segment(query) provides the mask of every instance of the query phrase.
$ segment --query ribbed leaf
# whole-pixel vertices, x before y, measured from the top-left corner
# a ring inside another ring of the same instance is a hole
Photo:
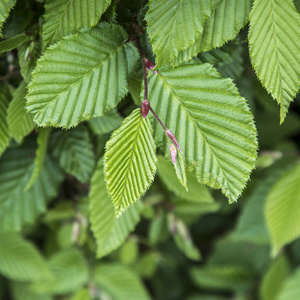
[[[297,268],[293,275],[285,282],[282,289],[280,293],[279,292],[278,300],[289,300],[298,299],[300,295],[300,287],[299,283],[300,279],[300,268]]]
[[[9,144],[10,136],[7,120],[7,110],[9,105],[9,101],[11,97],[7,87],[0,85],[0,156]]]
[[[10,234],[0,234],[0,273],[5,276],[12,280],[25,281],[51,280],[52,276],[48,268],[42,257],[37,250],[34,245],[27,241],[23,239],[17,235],[9,233]]]
[[[55,163],[48,158],[45,162],[45,166],[41,171],[39,177],[34,184],[28,191],[24,192],[24,190],[32,173],[34,165],[35,144],[27,142],[20,147],[8,149],[0,159],[0,191],[0,231],[17,231],[21,230],[23,224],[32,223],[39,214],[45,212],[47,202],[57,195],[57,189],[63,178],[62,173]]]
[[[49,261],[49,267],[55,277],[54,281],[50,282],[41,281],[33,285],[33,290],[38,293],[45,294],[64,294],[72,292],[77,290],[85,284],[88,280],[88,270],[86,262],[81,252],[78,249],[74,248],[72,249],[65,250],[57,253],[52,256]]]
[[[116,25],[103,23],[89,31],[83,30],[77,34],[64,38],[56,44],[48,48],[45,54],[38,60],[36,69],[34,70],[29,88],[27,107],[30,112],[34,114],[34,121],[41,126],[52,126],[69,128],[76,125],[80,122],[94,117],[101,116],[107,111],[116,106],[128,91],[127,77],[133,68],[138,58],[138,50],[130,43],[124,44],[128,37],[122,28]]]
[[[32,39],[32,37],[23,33],[1,42],[0,43],[0,54],[4,53],[5,52],[10,51],[16,48],[22,44]]]
[[[3,1],[0,1],[0,37],[2,37],[2,28],[3,24],[7,18],[9,14],[11,9],[12,9],[16,2],[16,0],[7,0]]]
[[[116,249],[124,242],[128,235],[139,221],[140,217],[139,213],[141,209],[141,203],[139,202],[133,205],[121,216],[117,220],[115,217],[113,206],[107,192],[104,179],[103,164],[102,160],[100,160],[91,181],[90,202],[90,217],[91,227],[97,242],[97,255],[99,258],[104,256]]]
[[[230,202],[236,201],[245,186],[255,162],[257,145],[256,136],[256,130],[253,122],[253,118],[247,106],[245,99],[241,97],[231,80],[221,78],[214,68],[208,64],[190,64],[154,74],[149,79],[149,98],[152,106],[162,121],[173,133],[176,137],[182,150],[185,161],[191,171],[200,182],[214,188],[221,188],[224,194],[228,197]],[[156,142],[167,152],[169,145],[166,135],[157,122],[153,122]]]
[[[180,52],[177,59],[171,63],[172,66],[176,66],[186,61],[188,61],[199,53],[204,51],[208,51],[222,46],[228,41],[234,39],[240,30],[245,26],[248,21],[251,8],[251,0],[214,0],[212,7],[212,13],[205,23],[203,33],[199,35],[195,43],[185,50]]]
[[[300,235],[300,184],[299,186],[300,178],[300,164],[298,163],[295,167],[286,172],[277,182],[271,190],[267,198],[265,209],[265,214],[266,216],[268,229],[270,233],[273,249],[272,254],[276,255],[283,246],[299,237]]]
[[[130,270],[121,265],[112,265],[104,264],[97,268],[95,272],[95,281],[98,286],[106,292],[115,300],[151,300],[145,288],[140,280],[137,275]]]
[[[283,122],[287,113],[290,103],[296,95],[300,85],[300,54],[299,50],[300,38],[300,16],[296,10],[292,0],[280,1],[282,0],[256,0],[252,9],[250,19],[249,42],[249,48],[253,66],[259,78],[264,86],[274,99],[276,99],[281,108],[280,117],[280,122]]]
[[[10,133],[13,138],[19,143],[21,142],[23,138],[27,135],[33,130],[35,126],[32,120],[32,116],[28,113],[27,113],[25,109],[26,99],[25,97],[27,92],[26,85],[25,81],[23,81],[16,90],[13,96],[12,100],[9,105],[7,113],[7,120]]]
[[[157,0],[149,0],[149,9],[146,16],[146,20],[148,24],[147,29],[153,49],[154,54],[156,54],[156,60],[159,66],[163,65],[173,60],[177,56],[179,51],[185,49],[193,44],[196,40],[196,39],[203,30],[204,23],[209,16],[211,11],[211,6],[210,1],[204,0],[195,1],[191,0],[186,1],[180,0],[167,0],[163,1]]]
[[[109,133],[114,130],[122,124],[122,118],[119,114],[115,109],[111,110],[101,117],[92,119],[88,121],[88,124],[94,134],[96,134],[100,135]]]
[[[273,263],[266,274],[265,275],[262,282],[260,290],[260,295],[262,300],[276,300],[278,299],[278,295],[285,281],[289,275],[290,271],[289,263],[286,257],[285,256],[281,256],[275,261]]]
[[[152,130],[150,122],[148,118],[143,118],[140,113],[140,109],[135,109],[123,122],[122,126],[112,134],[111,139],[106,143],[105,164],[105,179],[107,183],[108,191],[112,199],[116,215],[118,216],[141,196],[150,186],[154,178],[154,174],[156,170],[156,164],[157,160],[155,152],[156,148],[152,135]]]
[[[213,202],[213,199],[208,190],[204,185],[200,184],[194,176],[187,171],[187,183],[188,191],[181,185],[178,184],[178,180],[175,173],[174,168],[171,163],[169,163],[163,156],[158,156],[158,164],[157,166],[158,170],[158,174],[161,179],[165,184],[169,190],[173,192],[179,197],[183,199],[195,202]]]
[[[51,138],[51,143],[50,147],[53,149],[52,152],[53,156],[58,160],[60,166],[68,173],[73,175],[79,180],[83,182],[88,182],[92,174],[95,164],[95,155],[93,151],[93,147],[92,143],[87,127],[82,125],[76,128],[65,131],[56,131]]]
[[[25,188],[25,190],[26,190],[30,189],[35,182],[36,182],[44,164],[44,162],[46,158],[47,149],[48,145],[48,141],[49,135],[51,131],[51,128],[41,128],[39,132],[39,134],[37,140],[38,147],[36,151],[36,156],[34,162],[34,168],[28,183]]]
[[[83,0],[48,0],[45,5],[45,12],[44,16],[45,20],[43,27],[42,37],[45,45],[53,43],[59,40],[63,37],[72,33],[74,33],[82,27],[91,27],[96,25],[102,15],[110,4],[111,0],[103,0],[99,1],[95,0],[91,0],[87,1]]]

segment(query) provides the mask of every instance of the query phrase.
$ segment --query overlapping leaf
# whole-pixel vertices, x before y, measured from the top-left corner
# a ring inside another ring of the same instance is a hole
[[[64,38],[56,44],[48,48],[46,52],[37,62],[37,66],[32,75],[32,80],[29,86],[27,109],[34,114],[34,121],[40,126],[52,126],[69,128],[76,125],[80,122],[94,117],[101,116],[107,111],[116,106],[128,91],[128,74],[133,68],[138,58],[138,50],[130,43],[124,44],[128,37],[122,28],[116,25],[103,23],[88,31],[84,30],[77,34]]]
[[[155,152],[156,148],[152,135],[152,130],[150,122],[148,118],[143,118],[140,113],[140,109],[135,109],[123,122],[122,126],[112,134],[111,138],[107,143],[105,157],[105,179],[107,183],[108,191],[112,199],[115,210],[116,216],[118,216],[141,196],[148,189],[154,178],[154,174],[156,170],[156,164],[157,160]]]
[[[207,64],[191,64],[168,70],[152,75],[149,81],[149,98],[153,108],[164,123],[175,135],[183,152],[186,164],[199,181],[214,188],[221,188],[224,194],[228,197],[230,202],[236,201],[245,186],[255,162],[257,145],[256,136],[256,129],[253,122],[253,118],[247,106],[245,99],[241,97],[231,80],[221,78],[214,68]],[[165,134],[158,124],[153,122],[156,142],[167,152],[169,144]]]
[[[149,11],[147,12],[146,19],[148,25],[147,29],[153,49],[154,54],[156,54],[156,60],[159,66],[163,65],[173,60],[177,56],[179,51],[185,49],[193,44],[196,40],[196,39],[203,30],[204,23],[209,16],[211,11],[211,5],[210,1],[202,0],[197,1],[189,0],[185,1],[179,0],[166,0],[162,2],[158,0],[151,0],[149,3]]]
[[[83,182],[88,182],[92,174],[95,164],[95,156],[93,151],[93,147],[89,133],[85,126],[79,126],[79,127],[69,130],[65,132],[61,131],[56,131],[51,138],[51,143],[50,147],[53,149],[52,152],[53,156],[58,160],[59,164],[66,172],[75,176],[79,180]]]
[[[16,2],[16,0],[7,0],[3,1],[0,1],[0,37],[2,37],[2,28],[3,24],[7,18],[9,14],[11,9],[12,9]]]
[[[279,104],[281,108],[280,117],[280,122],[283,122],[287,113],[290,104],[300,87],[300,54],[299,50],[300,38],[300,16],[296,10],[292,0],[280,1],[282,0],[265,0],[261,1],[255,1],[250,18],[249,43],[249,48],[253,66],[259,78],[266,89]]]
[[[12,100],[9,105],[7,113],[7,120],[10,134],[16,141],[20,143],[24,137],[30,133],[34,128],[35,126],[33,122],[32,117],[25,109],[26,99],[25,97],[27,92],[26,85],[25,81],[23,81],[16,90],[13,96]]]
[[[11,97],[7,87],[0,85],[0,156],[8,145],[9,144],[10,136],[7,120],[7,111],[9,104],[10,97]]]
[[[273,249],[272,254],[276,255],[283,246],[299,237],[300,235],[300,184],[299,186],[300,178],[300,165],[299,162],[296,166],[284,174],[277,182],[271,190],[268,196],[265,208],[265,214],[266,216],[268,229],[270,233]]]
[[[115,216],[113,206],[110,198],[106,190],[106,187],[104,179],[103,166],[103,162],[99,160],[98,166],[92,178],[90,196],[90,218],[92,230],[96,239],[97,245],[97,256],[102,257],[116,249],[123,243],[130,232],[134,229],[135,225],[139,222],[140,218],[139,212],[141,208],[141,203],[139,202],[131,206],[126,212],[116,219]]]
[[[55,163],[48,158],[45,162],[45,166],[41,171],[39,177],[30,189],[25,192],[24,190],[32,173],[34,165],[35,143],[27,141],[20,147],[12,148],[5,152],[0,161],[0,188],[1,192],[0,197],[0,231],[17,231],[21,230],[22,226],[27,223],[32,223],[39,214],[45,212],[47,202],[57,195],[57,190],[59,185],[63,178],[62,173]]]
[[[81,0],[52,0],[45,3],[45,12],[44,16],[45,20],[43,27],[42,37],[45,45],[53,43],[59,40],[64,36],[74,33],[82,27],[91,27],[96,25],[102,15],[110,4],[111,0],[100,0],[102,1],[92,0],[87,1]]]
[[[32,37],[27,35],[23,33],[24,34],[20,34],[12,38],[0,42],[0,54],[1,54],[7,51],[10,51],[16,48],[22,44],[30,40],[31,40]]]
[[[95,281],[97,285],[111,296],[115,300],[149,300],[150,298],[145,288],[140,280],[134,272],[121,265],[113,264],[104,264],[96,269],[95,274]]]
[[[45,262],[42,257],[33,244],[23,239],[17,235],[9,233],[10,234],[0,234],[0,273],[5,276],[13,280],[24,281],[26,282],[31,281],[45,280],[46,281],[52,279],[52,276]]]
[[[176,59],[171,64],[172,66],[176,66],[186,61],[188,61],[199,53],[204,51],[208,51],[222,46],[228,41],[234,39],[241,29],[245,26],[248,21],[251,8],[251,0],[217,0],[213,2],[212,9],[212,13],[205,23],[203,33],[199,35],[195,43],[185,50],[181,51]]]
[[[300,277],[300,268],[297,268],[293,275],[285,282],[279,294],[277,299],[282,300],[290,300],[299,298],[300,292],[300,287],[299,283]]]
[[[48,295],[42,295],[34,293],[31,289],[31,285],[30,283],[26,283],[14,281],[15,282],[11,282],[11,287],[13,298],[15,300],[51,300],[51,297]]]
[[[79,250],[75,248],[70,249],[61,251],[53,255],[50,259],[48,265],[53,274],[55,278],[52,282],[48,282],[42,281],[34,284],[33,289],[35,292],[43,294],[64,294],[72,292],[77,290],[85,284],[88,280],[88,270],[86,262],[82,254]]]

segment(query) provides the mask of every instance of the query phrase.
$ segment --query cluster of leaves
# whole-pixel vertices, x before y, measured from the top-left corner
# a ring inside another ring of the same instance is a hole
[[[135,0],[0,0],[0,298],[22,300],[70,299],[75,300],[100,299],[129,300],[158,299],[218,300],[275,299],[300,299],[300,239],[300,164],[297,158],[299,150],[300,108],[296,95],[300,85],[300,0],[284,0]],[[139,108],[143,100],[149,100],[153,113],[143,117]]]

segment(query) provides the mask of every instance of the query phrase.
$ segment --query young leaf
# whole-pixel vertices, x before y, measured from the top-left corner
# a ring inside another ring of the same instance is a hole
[[[102,15],[110,4],[111,0],[100,0],[102,1],[92,0],[87,1],[81,0],[52,0],[46,2],[43,27],[42,35],[45,46],[46,45],[54,43],[60,40],[64,36],[74,33],[82,27],[91,27],[96,25]]]
[[[249,49],[253,67],[262,83],[267,90],[280,105],[280,123],[284,122],[289,106],[299,89],[300,83],[300,54],[299,50],[300,38],[300,16],[296,10],[292,0],[280,1],[282,0],[255,0],[250,17],[249,44]]]
[[[101,117],[95,118],[88,121],[88,124],[94,134],[100,135],[109,133],[114,130],[121,125],[123,119],[115,109],[111,110]]]
[[[33,285],[33,291],[43,294],[64,294],[72,292],[77,290],[85,284],[88,280],[88,270],[86,262],[82,254],[79,250],[75,248],[69,249],[58,252],[51,257],[48,264],[55,278],[53,281],[49,282],[42,281],[38,282]]]
[[[37,179],[41,171],[45,161],[46,157],[48,142],[49,135],[51,131],[51,128],[41,128],[37,139],[38,147],[36,151],[36,155],[34,163],[34,168],[28,183],[25,188],[25,192],[26,191],[31,188]]]
[[[158,174],[161,179],[170,191],[174,192],[177,196],[183,199],[194,202],[213,202],[213,199],[206,187],[198,182],[195,176],[187,172],[187,185],[188,191],[181,185],[178,184],[178,180],[175,173],[174,168],[171,163],[170,163],[162,156],[158,156],[158,163],[157,168]]]
[[[174,166],[176,173],[178,179],[181,184],[186,190],[188,192],[187,182],[187,178],[185,168],[183,157],[181,153],[181,152],[176,149],[175,149],[177,152],[177,154],[175,158],[175,162]]]
[[[283,175],[277,182],[271,190],[267,198],[265,209],[265,213],[269,232],[270,232],[272,245],[272,251],[273,255],[276,255],[282,247],[300,236],[300,184],[299,186],[300,178],[300,165],[299,163]]]
[[[105,164],[105,179],[107,183],[108,192],[112,198],[116,216],[118,216],[141,196],[149,187],[153,181],[156,168],[156,164],[157,160],[155,152],[156,148],[152,135],[152,130],[150,122],[148,118],[142,118],[139,107],[130,114],[123,122],[120,128],[113,133],[110,140],[106,143]]]
[[[74,176],[82,182],[88,182],[92,174],[95,164],[95,155],[93,151],[93,147],[90,136],[88,130],[86,126],[82,125],[78,127],[64,132],[62,131],[56,131],[51,138],[51,143],[50,147],[53,149],[52,153],[54,157],[58,160],[60,167],[70,174]]]
[[[13,138],[19,143],[21,142],[23,138],[27,135],[33,130],[35,126],[32,120],[32,116],[28,113],[27,113],[25,109],[26,99],[25,97],[27,92],[26,87],[26,82],[22,81],[19,86],[16,90],[10,103],[8,108],[7,115],[7,120],[10,133]]]
[[[141,203],[139,202],[129,207],[129,209],[117,219],[115,217],[113,206],[110,198],[106,190],[106,187],[104,179],[103,164],[102,160],[100,160],[91,181],[90,202],[90,217],[91,227],[97,242],[97,257],[100,258],[106,255],[119,247],[124,242],[128,235],[134,228],[136,224],[140,221],[140,217],[139,213],[141,209]]]
[[[298,267],[292,276],[285,281],[283,286],[281,290],[277,299],[280,300],[287,300],[298,299],[300,294],[300,287],[299,283],[300,277],[300,268]]]
[[[16,35],[16,36],[6,40],[0,42],[0,54],[4,53],[5,52],[10,51],[16,48],[22,44],[32,39],[32,37],[22,33],[23,34]]]
[[[97,268],[95,272],[95,281],[97,285],[111,296],[115,300],[151,300],[145,288],[140,280],[136,274],[132,271],[121,265],[113,264],[103,264]]]
[[[158,0],[149,0],[149,9],[146,16],[146,20],[148,24],[148,28],[147,29],[153,49],[154,54],[156,54],[156,60],[159,66],[161,66],[173,60],[177,56],[179,51],[185,49],[194,43],[196,39],[203,30],[204,23],[209,16],[211,11],[211,6],[210,1],[202,0],[195,1],[191,0],[186,1],[178,0],[166,0],[162,2]]]
[[[88,289],[83,288],[85,289],[83,289],[79,290],[71,299],[72,300],[90,300],[92,299],[88,290]]]
[[[10,233],[8,234],[0,234],[0,273],[5,276],[13,280],[29,282],[28,281],[48,280],[52,280],[52,276],[44,260],[33,244],[25,240],[19,236],[15,234]]]
[[[12,9],[16,2],[16,0],[7,0],[3,1],[0,1],[0,37],[2,37],[2,28],[3,24],[7,18],[9,14],[11,9]]]
[[[191,59],[199,53],[205,51],[209,51],[215,48],[221,47],[223,45],[228,41],[234,39],[240,30],[245,26],[248,21],[251,8],[251,0],[220,0],[214,2],[212,6],[212,13],[205,23],[203,33],[199,35],[195,43],[185,50],[181,51],[176,59],[170,64],[174,67],[182,63]]]
[[[153,108],[162,121],[175,135],[182,150],[185,162],[192,173],[196,176],[199,181],[213,188],[221,188],[224,194],[228,197],[230,202],[236,201],[244,188],[255,163],[257,146],[255,125],[251,114],[244,98],[240,96],[236,88],[230,79],[223,79],[210,64],[190,64],[160,72],[156,75],[150,76],[149,85],[149,99]],[[158,124],[153,122],[156,142],[163,147],[166,154],[168,150],[169,142],[164,132]]]
[[[5,86],[1,85],[0,86],[0,156],[9,144],[10,136],[7,120],[7,111],[9,104],[9,99],[11,98],[10,94],[8,90]]]
[[[68,36],[47,49],[45,54],[37,62],[37,66],[32,75],[32,80],[29,85],[27,108],[34,116],[34,121],[40,126],[49,126],[69,128],[76,125],[82,121],[101,116],[107,111],[116,106],[128,91],[128,75],[132,70],[138,58],[138,50],[130,43],[124,44],[128,37],[121,26],[110,24],[102,23],[96,27],[88,31],[86,29],[74,35]]]
[[[37,216],[45,211],[47,202],[57,195],[57,189],[63,178],[62,173],[55,163],[48,158],[46,159],[44,167],[41,171],[39,177],[33,185],[28,191],[24,192],[24,190],[32,173],[34,165],[35,145],[27,141],[20,147],[12,148],[4,153],[0,160],[0,188],[1,192],[0,197],[0,231],[19,231],[24,224],[33,223]]]

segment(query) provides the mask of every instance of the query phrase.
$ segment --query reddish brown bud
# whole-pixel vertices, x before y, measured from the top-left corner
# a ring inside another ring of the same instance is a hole
[[[147,58],[142,59],[144,60],[144,64],[147,69],[149,70],[153,70],[155,68],[155,64],[147,59]],[[155,74],[157,74],[157,71],[154,71]]]
[[[146,118],[149,112],[150,107],[150,103],[149,100],[144,100],[141,105],[140,112],[141,110],[141,115],[145,118]]]
[[[173,133],[168,129],[168,130],[165,131],[165,132],[168,136],[173,142],[177,149],[181,152],[181,150],[177,141]]]
[[[173,144],[172,142],[169,146],[170,153],[171,159],[174,165],[176,165],[176,159],[177,151],[174,145]]]

